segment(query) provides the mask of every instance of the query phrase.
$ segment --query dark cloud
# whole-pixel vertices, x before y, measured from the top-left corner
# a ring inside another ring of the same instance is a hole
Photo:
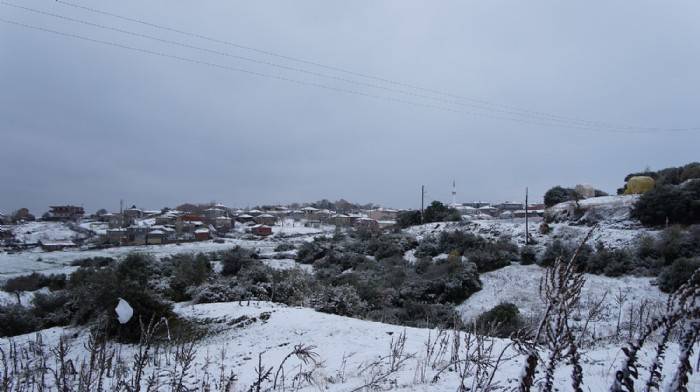
[[[528,185],[537,196],[553,185],[585,182],[613,192],[626,173],[646,167],[659,168],[698,160],[699,132],[639,134],[604,133],[499,120],[400,104],[228,71],[71,39],[0,23],[0,209],[11,210],[25,205],[39,213],[52,203],[83,203],[88,209],[117,208],[119,199],[153,208],[185,201],[220,201],[237,207],[261,203],[343,198],[403,207],[417,206],[420,185],[425,183],[431,198],[448,200],[452,179],[456,179],[460,199],[516,199]],[[700,96],[700,46],[697,2],[635,2],[634,8],[624,3],[597,1],[576,4],[544,2],[314,1],[276,2],[154,2],[101,0],[84,3],[98,8],[297,57],[499,103],[593,120],[653,127],[700,127],[696,109]],[[185,57],[376,94],[390,95],[385,91],[355,86],[78,25],[0,5],[0,17]],[[282,63],[280,59],[157,30],[68,7],[57,2],[13,0],[18,4],[229,53]],[[311,67],[284,61],[286,65]]]

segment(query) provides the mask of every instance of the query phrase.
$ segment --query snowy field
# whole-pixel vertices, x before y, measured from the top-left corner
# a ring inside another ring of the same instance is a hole
[[[668,296],[652,285],[653,279],[627,276],[613,278],[597,275],[585,274],[586,282],[583,289],[578,313],[574,317],[586,318],[585,311],[600,302],[601,313],[592,321],[590,327],[596,329],[597,334],[611,334],[615,328],[620,308],[622,305],[622,320],[626,317],[631,306],[637,307],[642,303],[647,303],[650,309],[662,309]],[[539,282],[545,270],[537,265],[524,266],[516,264],[480,275],[483,289],[475,293],[456,308],[465,322],[470,322],[480,314],[501,303],[514,303],[524,317],[538,317],[543,311],[543,306],[539,296]]]
[[[14,236],[19,242],[30,244],[35,244],[42,240],[68,240],[78,238],[84,238],[84,235],[73,230],[66,224],[59,222],[49,222],[38,221],[34,222],[27,222],[20,225],[12,226],[3,226],[6,228],[11,228]]]
[[[475,220],[460,222],[453,222],[433,223],[416,226],[406,229],[408,233],[415,235],[419,240],[427,236],[436,235],[443,231],[451,231],[460,230],[483,236],[487,238],[496,239],[502,237],[510,238],[513,242],[521,246],[525,246],[525,237],[526,227],[524,218],[514,218],[512,219],[501,219]],[[632,246],[644,235],[657,236],[660,231],[641,228],[622,228],[612,225],[601,224],[594,230],[589,241],[592,246],[598,243],[603,243],[606,247],[614,249]],[[542,218],[534,218],[529,220],[528,227],[529,233],[537,247],[542,247],[557,238],[564,241],[579,242],[590,232],[591,227],[580,225],[571,225],[567,223],[555,223],[549,224],[551,231],[547,234],[542,234],[539,229],[542,222]]]
[[[249,304],[229,303],[191,305],[183,303],[176,306],[176,311],[183,316],[204,321],[210,326],[211,333],[198,343],[191,379],[199,381],[206,366],[218,367],[222,364],[238,376],[236,390],[246,390],[255,381],[255,370],[260,353],[263,365],[276,371],[286,355],[298,344],[311,346],[318,356],[316,365],[303,363],[293,356],[283,365],[287,384],[299,370],[311,371],[309,382],[303,385],[300,390],[350,391],[367,383],[372,375],[390,368],[389,359],[381,359],[389,354],[391,341],[405,331],[406,339],[402,355],[405,359],[397,371],[388,375],[381,384],[381,390],[414,391],[456,391],[459,385],[457,372],[446,370],[435,384],[431,379],[445,364],[449,354],[441,358],[434,355],[427,361],[426,343],[440,333],[435,330],[402,327],[319,313],[309,309],[287,307],[265,302],[253,302]],[[582,359],[585,391],[607,391],[622,354],[618,348],[610,347],[584,351]],[[88,335],[84,329],[52,328],[42,332],[44,343],[53,346],[61,335],[66,335],[70,343],[69,357],[77,359],[86,355],[84,345]],[[514,387],[522,368],[522,357],[509,348],[495,378],[502,387]],[[562,366],[557,373],[557,388],[568,391],[570,370]],[[675,369],[676,345],[670,345],[665,369]],[[508,344],[508,340],[494,339],[493,356],[497,355]],[[691,377],[689,390],[700,390],[700,377],[696,374]],[[121,357],[131,358],[134,348],[130,346],[121,346]],[[34,333],[11,338],[18,343],[35,339]],[[648,361],[652,350],[644,349],[641,356],[643,361]],[[647,380],[646,368],[640,368],[640,380]],[[10,339],[0,339],[0,344],[5,348]],[[379,361],[379,367],[367,367],[374,361]]]

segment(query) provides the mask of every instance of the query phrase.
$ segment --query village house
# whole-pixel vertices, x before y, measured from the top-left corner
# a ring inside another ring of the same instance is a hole
[[[137,245],[142,245],[146,244],[147,236],[148,231],[149,232],[150,228],[146,226],[140,226],[132,225],[127,228],[127,241],[132,244]]]
[[[76,221],[83,218],[85,212],[83,207],[76,206],[70,205],[64,205],[60,206],[50,206],[50,210],[47,217],[51,220],[66,221]]]
[[[205,218],[212,221],[219,217],[226,217],[228,214],[225,208],[213,207],[205,210],[204,210],[203,214]]]
[[[477,209],[480,214],[484,214],[492,216],[496,216],[498,214],[499,210],[495,207],[488,205],[484,206],[482,206],[477,208]]]
[[[66,248],[77,247],[77,244],[70,240],[40,240],[39,243],[42,249],[46,251],[57,251],[62,250]]]
[[[275,224],[277,220],[278,219],[274,216],[269,214],[263,214],[256,216],[253,220],[258,224],[271,226]]]
[[[325,209],[317,211],[311,215],[315,215],[315,219],[316,219],[324,223],[329,223],[330,219],[333,214],[334,213],[329,210]]]
[[[255,218],[251,215],[247,214],[242,214],[237,217],[237,221],[243,223],[252,222],[254,219]]]
[[[156,230],[152,230],[148,232],[147,237],[147,244],[161,244],[165,243],[165,239],[166,235],[164,231],[157,229]]]
[[[194,239],[197,241],[205,241],[210,239],[210,230],[206,228],[199,228],[194,231]]]
[[[170,210],[160,215],[155,217],[155,224],[158,225],[174,225],[176,222],[178,217],[181,213],[178,211],[174,210]]]
[[[460,215],[465,216],[469,216],[476,215],[480,212],[479,211],[478,209],[470,206],[460,205],[455,207],[460,214]]]
[[[343,214],[336,214],[331,216],[330,223],[337,226],[349,226],[351,225],[353,221],[350,216]]]
[[[230,231],[233,227],[233,222],[232,218],[224,216],[220,216],[222,217],[216,217],[213,222],[213,225],[218,232],[226,232]]]
[[[252,226],[250,230],[252,234],[259,236],[268,236],[272,234],[272,228],[266,225],[260,224]]]
[[[106,242],[113,245],[120,245],[127,241],[128,241],[127,234],[127,229],[123,228],[111,228],[106,230]]]
[[[393,209],[378,208],[378,209],[369,211],[368,216],[369,218],[374,219],[378,221],[395,221],[398,215],[398,211]]]
[[[257,209],[253,209],[248,211],[247,210],[247,214],[253,216],[257,216],[265,213],[262,211]]]
[[[379,223],[377,220],[369,218],[360,218],[355,221],[354,226],[356,229],[373,230],[378,230],[379,228]]]
[[[132,205],[132,207],[124,210],[123,213],[124,217],[127,221],[131,223],[132,222],[136,219],[141,219],[144,215],[144,211],[138,208],[134,205]]]

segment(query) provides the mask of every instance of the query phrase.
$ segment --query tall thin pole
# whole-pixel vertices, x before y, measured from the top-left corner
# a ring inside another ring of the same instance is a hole
[[[529,221],[528,204],[528,189],[526,186],[525,203],[525,229],[526,239],[525,244],[529,246],[529,224],[528,226]]]
[[[424,197],[425,193],[424,186],[423,184],[421,187],[421,223],[424,223]]]

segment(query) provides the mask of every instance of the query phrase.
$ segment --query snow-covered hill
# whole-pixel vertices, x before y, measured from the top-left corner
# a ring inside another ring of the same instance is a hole
[[[443,355],[430,354],[427,349],[439,347],[435,342],[438,336],[452,338],[451,333],[441,335],[437,330],[410,328],[365,321],[320,313],[309,309],[287,307],[265,302],[227,303],[195,305],[179,304],[175,310],[183,316],[205,323],[210,329],[210,334],[197,343],[195,359],[188,382],[195,383],[200,381],[206,369],[216,373],[221,365],[236,374],[238,380],[236,390],[246,390],[256,379],[256,369],[260,359],[263,367],[273,367],[273,376],[285,357],[299,344],[310,347],[316,355],[315,362],[304,363],[294,356],[285,361],[283,373],[288,390],[294,376],[301,372],[308,372],[299,389],[307,391],[350,391],[366,384],[374,377],[382,376],[377,388],[401,391],[456,391],[459,385],[459,374],[447,368],[435,383],[432,379],[446,364],[450,356],[449,350]],[[621,351],[615,347],[601,347],[583,353],[584,390],[605,391],[612,381],[617,362],[621,359]],[[504,360],[495,376],[495,380],[503,387],[515,387],[524,359],[513,350],[508,340],[494,339],[490,356],[495,357],[505,348]],[[61,335],[67,336],[70,347],[69,356],[78,364],[78,359],[86,355],[84,345],[88,337],[86,329],[52,328],[41,332],[44,344],[51,346],[56,344]],[[390,343],[398,341],[405,332],[405,346],[392,358],[401,360],[398,370],[391,372]],[[568,390],[570,370],[563,366],[557,373],[557,387],[563,391]],[[135,346],[121,346],[121,357],[131,361]],[[35,340],[34,333],[13,338],[12,342],[19,343]],[[689,391],[700,389],[700,376],[692,375]],[[672,344],[666,358],[674,358],[678,348]],[[641,356],[643,361],[648,361],[652,350],[644,349]],[[675,369],[674,359],[669,359],[664,369]],[[640,379],[645,380],[647,376],[645,368],[640,368]],[[0,345],[7,347],[10,339],[0,339]],[[465,355],[464,332],[460,354]],[[472,372],[466,379],[468,386],[474,376]],[[273,382],[266,382],[265,386],[270,387]]]

